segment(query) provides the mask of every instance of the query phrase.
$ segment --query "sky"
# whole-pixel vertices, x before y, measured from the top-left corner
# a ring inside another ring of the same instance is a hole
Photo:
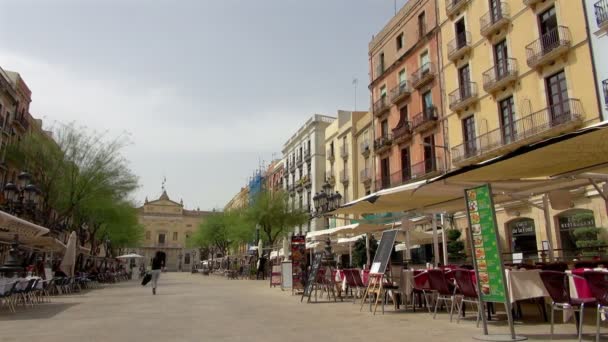
[[[279,156],[283,143],[314,113],[336,116],[337,109],[369,109],[368,42],[394,15],[395,0],[105,0],[22,0],[0,2],[0,67],[19,72],[33,92],[30,112],[34,117],[43,119],[47,128],[60,123],[74,123],[113,137],[128,134],[131,142],[123,151],[133,172],[139,176],[140,187],[132,197],[141,204],[146,196],[151,200],[159,197],[164,176],[169,196],[176,201],[183,199],[186,208],[222,208],[241,188],[259,165]],[[396,0],[400,8],[406,0]],[[355,89],[353,78],[359,81]]]

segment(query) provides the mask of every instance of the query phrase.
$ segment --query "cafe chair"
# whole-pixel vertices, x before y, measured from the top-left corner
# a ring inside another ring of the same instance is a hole
[[[436,293],[436,298],[433,319],[436,319],[437,310],[440,302],[443,302],[446,306],[446,310],[448,302],[450,303],[450,321],[452,321],[452,317],[455,301],[455,289],[451,292],[450,287],[443,270],[437,269],[428,270],[430,289]]]
[[[414,282],[412,290],[412,306],[414,313],[415,311],[418,299],[420,299],[420,304],[421,308],[424,305],[431,314],[431,306],[429,305],[428,296],[432,290],[428,285],[428,273],[426,270],[418,273],[414,270]],[[424,300],[421,299],[424,298]]]
[[[571,298],[570,293],[568,276],[565,272],[551,271],[541,271],[540,274],[541,279],[552,300],[550,317],[551,323],[551,338],[553,338],[554,330],[554,311],[559,310],[563,311],[572,310],[576,313],[579,313],[578,326],[578,341],[581,341],[583,328],[584,310],[585,306],[597,304],[595,298]]]
[[[453,271],[455,281],[457,287],[459,291],[459,295],[456,296],[461,298],[456,302],[457,308],[457,323],[459,323],[460,317],[460,313],[464,306],[468,303],[473,304],[477,306],[477,319],[476,323],[479,328],[479,321],[482,314],[482,309],[479,303],[479,296],[475,284],[473,283],[474,271],[466,270],[462,269],[458,269]]]
[[[590,291],[597,301],[596,328],[596,341],[600,341],[600,333],[601,315],[604,314],[604,315],[608,314],[608,273],[600,271],[586,271],[583,275],[587,282]]]

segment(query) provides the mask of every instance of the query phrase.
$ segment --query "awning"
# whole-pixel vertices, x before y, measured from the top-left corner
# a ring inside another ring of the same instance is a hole
[[[406,243],[400,243],[395,246],[395,251],[397,252],[402,251],[406,251],[407,249]],[[420,248],[420,245],[412,245],[410,248],[410,250]]]
[[[463,189],[485,183],[491,183],[493,187],[494,201],[498,204],[517,200],[518,196],[527,197],[548,192],[552,190],[574,188],[589,185],[589,181],[585,179],[575,179],[567,175],[583,173],[589,170],[603,170],[608,175],[608,121],[596,125],[533,144],[524,146],[502,156],[477,164],[458,169],[428,181],[424,181],[380,191],[374,194],[346,204],[331,214],[355,214],[406,211],[437,212],[451,212],[464,210]]]
[[[307,239],[311,239],[327,235],[332,235],[338,232],[345,230],[351,230],[359,226],[360,224],[358,223],[354,223],[356,224],[353,224],[331,228],[309,232],[305,235]]]
[[[353,237],[347,238],[340,238],[337,240],[337,244],[343,244],[354,243],[361,239],[361,238],[365,238],[366,234],[362,234]]]
[[[410,235],[410,244],[415,245],[433,244],[433,232],[431,231],[425,232],[427,231],[421,231],[413,229],[409,231]],[[405,242],[406,238],[406,231],[399,231],[396,238],[396,241],[401,242]],[[437,230],[437,235],[440,240],[442,235],[442,230]]]
[[[14,239],[14,235],[18,235],[20,239],[39,237],[48,233],[49,229],[43,227],[19,218],[2,211],[0,211],[0,240],[7,241],[11,241]]]
[[[306,249],[313,249],[317,247],[320,243],[321,242],[307,242],[306,245]]]

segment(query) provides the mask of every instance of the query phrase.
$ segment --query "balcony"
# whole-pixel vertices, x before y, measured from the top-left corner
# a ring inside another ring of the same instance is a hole
[[[397,104],[401,102],[410,97],[412,91],[407,82],[408,81],[404,81],[399,84],[399,85],[390,90],[391,96],[391,101],[393,104]]]
[[[423,64],[418,70],[411,74],[411,79],[412,85],[416,90],[421,88],[430,82],[434,80],[436,74],[436,70],[434,64],[430,62]]]
[[[492,10],[483,15],[480,19],[480,25],[481,27],[480,31],[483,36],[488,37],[499,31],[504,27],[508,25],[511,21],[510,8],[507,2],[500,2],[499,6],[496,10],[492,11]]]
[[[391,186],[394,187],[402,185],[406,183],[412,179],[411,174],[411,169],[407,168],[409,169],[404,169],[394,173],[391,176]]]
[[[325,172],[325,178],[326,182],[333,186],[335,183],[335,178],[333,170],[330,170]]]
[[[461,58],[467,54],[471,49],[472,45],[471,40],[471,36],[470,32],[466,31],[457,34],[456,38],[452,40],[448,43],[448,59],[453,62]]]
[[[385,189],[387,189],[391,187],[390,181],[390,177],[388,176],[384,177],[383,177],[376,179],[375,190],[375,191],[379,191]]]
[[[412,128],[414,132],[421,132],[433,127],[437,124],[438,119],[437,110],[435,106],[430,107],[425,109],[421,112],[416,115],[412,118]]]
[[[295,185],[295,189],[297,192],[301,192],[303,189],[303,184],[302,179],[301,179],[297,181]]]
[[[505,62],[495,65],[483,73],[483,87],[486,92],[493,93],[505,88],[512,83],[516,82],[518,78],[518,69],[517,60],[509,57]]]
[[[374,147],[375,151],[379,154],[389,150],[393,142],[393,138],[392,138],[391,134],[386,134],[388,135],[381,136],[375,139],[374,143]]]
[[[332,162],[336,159],[335,158],[334,149],[333,148],[329,148],[328,150],[327,148],[327,154],[326,159]]]
[[[436,176],[444,172],[443,161],[438,158],[430,158],[418,163],[414,164],[411,169],[412,174],[412,178],[426,178]]]
[[[344,145],[340,147],[340,154],[343,159],[347,159],[349,155],[348,146],[349,145]]]
[[[397,144],[402,143],[408,141],[412,138],[412,131],[411,124],[409,121],[399,122],[398,125],[391,131],[393,132],[394,142]]]
[[[446,14],[451,17],[457,13],[461,10],[468,4],[469,0],[446,0]]]
[[[348,183],[350,179],[350,175],[347,168],[346,168],[340,172],[340,182],[344,184],[348,184]]]
[[[310,162],[311,158],[311,153],[310,149],[305,149],[304,152],[304,158],[306,162]]]
[[[372,178],[372,174],[370,169],[368,168],[366,168],[360,171],[360,179],[362,183],[366,186],[368,186],[371,184]]]
[[[311,179],[309,175],[305,175],[300,181],[301,181],[303,186],[306,188],[310,188],[312,184]]]
[[[604,103],[607,109],[608,107],[608,79],[602,82],[603,91],[604,95]]]
[[[293,161],[292,159],[292,161],[289,165],[289,169],[291,173],[295,173],[296,167],[295,163]]]
[[[594,9],[596,18],[596,22],[598,27],[601,31],[608,31],[608,0],[600,0],[594,4]]]
[[[470,83],[461,84],[461,88],[459,88],[449,94],[449,106],[450,110],[455,111],[460,111],[465,109],[476,102],[477,102],[478,98],[478,91],[477,86],[475,82],[468,82]]]
[[[376,71],[375,78],[376,79],[380,77],[384,74],[385,70],[385,66],[384,63],[377,63],[375,71]]]
[[[388,112],[390,108],[390,104],[388,100],[386,95],[381,96],[373,105],[373,112],[376,117],[379,117]]]
[[[571,46],[571,39],[570,30],[566,27],[560,26],[546,33],[538,39],[526,46],[527,63],[530,68],[538,68],[550,63],[557,58],[568,52]]]
[[[303,164],[303,160],[301,155],[298,155],[296,158],[296,163],[295,163],[298,168],[302,166]]]
[[[360,145],[361,153],[366,159],[370,154],[371,150],[369,141],[368,140],[364,140]]]
[[[517,148],[540,140],[559,135],[581,126],[584,120],[581,102],[577,99],[569,99],[564,102],[544,109],[531,114],[513,122],[509,127],[501,127],[476,137],[474,140],[465,142],[451,149],[453,163],[457,166],[461,166],[474,163],[507,153]]]

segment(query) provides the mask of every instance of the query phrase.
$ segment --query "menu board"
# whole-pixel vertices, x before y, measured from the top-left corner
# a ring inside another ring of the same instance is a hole
[[[309,297],[310,302],[310,297],[312,293],[313,287],[316,281],[317,277],[321,264],[323,256],[323,252],[317,252],[314,256],[313,263],[309,272],[306,283],[301,300],[302,301],[304,297]]]
[[[298,235],[294,235],[291,239],[291,248],[292,270],[292,289],[303,289],[304,287],[303,271],[306,266],[306,247],[305,236]]]
[[[478,187],[465,190],[465,195],[469,224],[471,231],[471,244],[477,273],[478,285],[481,292],[481,300],[488,302],[506,302],[506,292],[504,278],[504,269],[502,261],[495,216],[495,212],[489,185],[486,184]]]
[[[391,230],[387,231],[384,231],[374,257],[373,261],[371,265],[370,273],[375,274],[384,274],[391,256],[394,245],[396,238],[397,230]]]

